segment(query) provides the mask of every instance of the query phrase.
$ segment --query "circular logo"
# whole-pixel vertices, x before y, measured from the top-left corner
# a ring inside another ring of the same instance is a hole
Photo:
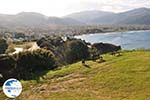
[[[3,91],[6,96],[10,98],[15,98],[19,96],[21,94],[22,90],[22,86],[20,82],[18,80],[14,79],[9,79],[6,81],[5,82],[3,85]]]

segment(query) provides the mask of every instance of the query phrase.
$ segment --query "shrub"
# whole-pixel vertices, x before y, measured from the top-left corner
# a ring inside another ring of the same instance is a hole
[[[0,54],[6,53],[5,52],[8,47],[7,41],[3,39],[0,38]]]
[[[14,78],[28,80],[32,79],[36,79],[45,74],[46,74],[47,71],[54,69],[57,67],[54,55],[53,54],[53,53],[47,50],[41,49],[39,49],[35,51],[30,52],[32,51],[21,52],[18,54],[17,54],[10,56],[8,55],[4,56],[0,56],[0,73],[3,77],[1,78],[0,76],[0,83],[5,82],[3,81],[9,78]]]
[[[42,49],[39,49],[35,51],[30,52],[32,51],[28,51],[20,53],[16,55],[17,67],[18,77],[25,79],[30,79],[35,78],[32,76],[34,76],[38,77],[38,73],[39,74],[42,72],[56,68],[55,58],[54,57],[52,53],[52,52]]]
[[[66,44],[66,48],[64,54],[65,52],[65,58],[67,63],[73,63],[80,60],[85,59],[87,59],[89,57],[89,53],[88,48],[86,44],[87,43],[85,43],[81,40],[70,40],[72,41],[68,41]]]
[[[0,75],[1,73],[2,77],[0,77],[0,83],[2,83],[7,79],[10,78],[14,77],[14,79],[16,75],[15,70],[15,59],[13,57],[6,55],[4,56],[0,56]],[[3,84],[0,84],[1,85]]]
[[[95,60],[99,58],[101,54],[99,50],[98,50],[94,47],[93,47],[89,49],[90,55],[90,59],[95,61]]]
[[[67,38],[67,41],[65,41],[60,37],[56,37],[50,38],[52,37],[49,37],[45,38],[41,38],[41,39],[37,41],[37,43],[41,48],[45,48],[53,52],[57,59],[57,63],[61,66],[62,65],[68,64],[69,63],[70,64],[83,59],[87,59],[89,56],[89,54],[87,44],[86,42],[78,39],[71,38]]]

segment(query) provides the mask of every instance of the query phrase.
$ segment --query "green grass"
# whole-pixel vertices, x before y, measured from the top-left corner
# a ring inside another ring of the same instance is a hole
[[[139,50],[141,51],[127,51],[122,53],[122,56],[118,57],[113,56],[108,54],[104,55],[103,56],[106,61],[107,62],[99,63],[91,61],[87,61],[86,64],[88,64],[90,68],[89,68],[82,66],[81,62],[80,62],[70,65],[64,67],[54,71],[50,71],[42,78],[38,82],[34,80],[30,81],[21,81],[23,85],[23,91],[21,95],[16,99],[19,100],[72,100],[150,100],[150,53],[149,51],[145,51]],[[0,92],[0,100],[3,99],[2,100],[6,98],[2,92]]]

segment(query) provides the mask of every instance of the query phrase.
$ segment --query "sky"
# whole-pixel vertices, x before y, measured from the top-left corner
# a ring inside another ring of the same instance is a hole
[[[0,0],[0,13],[3,14],[16,14],[20,12],[37,12],[43,14],[47,16],[54,16],[61,17],[74,12],[78,12],[86,10],[99,10],[106,11],[121,12],[137,8],[144,7],[149,7],[150,9],[150,0]]]

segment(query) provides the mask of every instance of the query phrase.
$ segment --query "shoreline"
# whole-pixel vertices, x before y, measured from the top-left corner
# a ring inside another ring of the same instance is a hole
[[[147,41],[150,41],[148,37],[147,36],[150,32],[150,30],[140,30],[136,31],[130,31],[114,32],[109,32],[104,34],[96,33],[90,34],[86,34],[74,36],[74,38],[80,39],[90,43],[92,44],[101,42],[104,43],[108,43],[116,45],[120,45],[121,46],[123,50],[134,50],[138,49],[136,50],[143,49],[148,50],[150,49],[148,45],[150,43]],[[147,37],[147,39],[145,40],[141,39],[141,36],[143,37]],[[143,42],[137,42],[139,41],[145,41]],[[142,35],[140,34],[144,34]]]
[[[73,37],[87,35],[100,34],[111,34],[116,33],[129,32],[137,32],[150,31],[150,29],[146,29],[144,30],[133,30],[121,31],[111,31],[103,32],[99,32],[93,33],[95,32],[91,33],[88,33],[76,35],[73,35]]]

